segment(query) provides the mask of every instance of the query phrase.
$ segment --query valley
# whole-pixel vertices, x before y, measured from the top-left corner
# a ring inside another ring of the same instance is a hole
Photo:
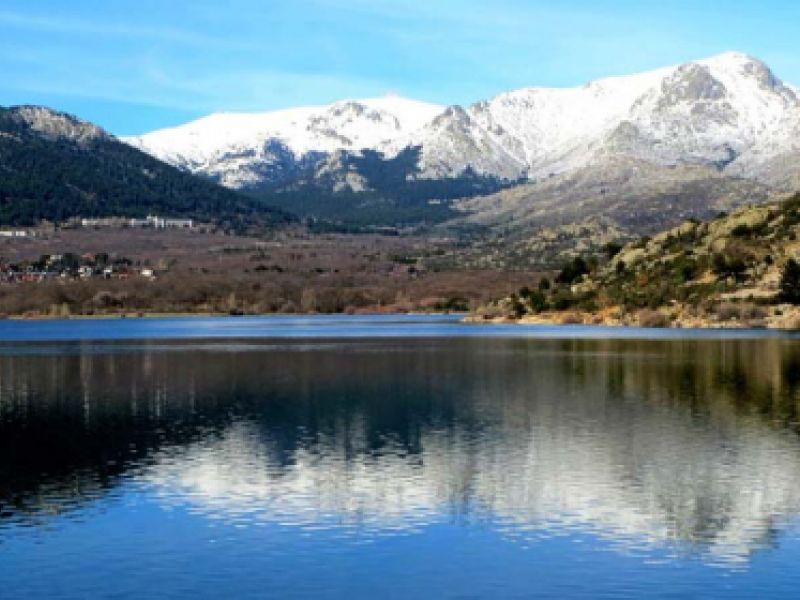
[[[534,271],[461,267],[461,243],[451,238],[311,233],[300,226],[255,237],[195,229],[99,228],[40,230],[25,238],[0,238],[0,263],[5,281],[0,281],[0,315],[12,317],[58,317],[165,314],[371,313],[467,311],[491,300],[500,290],[509,293],[539,276]],[[87,255],[92,266],[96,255],[104,256],[105,265],[122,265],[107,276],[101,271],[87,278],[77,261]],[[76,258],[74,267],[54,267],[41,277],[43,265],[68,255]]]

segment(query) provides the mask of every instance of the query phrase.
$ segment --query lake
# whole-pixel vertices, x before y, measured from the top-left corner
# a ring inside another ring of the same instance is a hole
[[[456,316],[200,318],[0,322],[0,598],[681,598],[686,597],[795,598],[800,584],[800,337],[767,331],[699,331],[463,325]]]

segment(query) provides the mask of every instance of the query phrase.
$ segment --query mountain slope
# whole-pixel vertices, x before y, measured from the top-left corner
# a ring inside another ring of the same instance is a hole
[[[578,252],[600,248],[607,243],[631,240],[643,234],[653,234],[691,218],[708,218],[746,204],[766,202],[776,197],[772,188],[756,180],[729,176],[705,165],[683,165],[664,167],[645,161],[620,157],[601,164],[584,167],[534,183],[523,184],[491,195],[466,199],[454,205],[463,215],[447,222],[447,229],[485,230],[484,239],[473,244],[464,261],[477,267],[510,268],[532,264],[552,268]]]
[[[41,107],[24,106],[0,109],[0,223],[28,225],[43,219],[58,221],[75,216],[143,216],[152,212],[168,215],[188,215],[203,219],[241,221],[244,217],[267,222],[286,221],[289,216],[271,209],[265,209],[252,199],[177,169],[123,143],[96,126],[66,114]]]
[[[648,161],[620,156],[602,163],[584,167],[534,183],[527,183],[492,195],[463,200],[458,207],[466,213],[465,221],[497,228],[501,227],[526,233],[536,226],[552,226],[575,222],[579,219],[611,218],[621,227],[631,232],[653,233],[689,217],[706,218],[746,203],[767,201],[772,195],[770,187],[755,180],[729,176],[708,165],[686,164],[665,168]]]
[[[449,220],[471,226],[477,224],[522,237],[551,224],[570,225],[602,216],[615,228],[637,234],[669,226],[689,216],[705,217],[713,212],[796,190],[800,181],[800,98],[797,89],[780,81],[763,62],[734,51],[711,58],[631,76],[603,79],[570,89],[524,88],[466,107],[442,107],[399,98],[341,102],[330,106],[250,115],[214,115],[189,124],[128,140],[131,144],[184,169],[259,196],[266,203],[316,217],[348,223],[392,225]],[[454,208],[471,213],[466,220]]]
[[[383,98],[355,101],[344,101],[321,107],[309,107],[254,114],[217,113],[176,128],[157,131],[139,137],[125,138],[128,143],[170,163],[195,173],[202,173],[232,188],[256,188],[289,183],[312,167],[324,157],[340,151],[358,152],[365,148],[376,149],[382,142],[417,130],[442,110],[441,106],[390,96]]]
[[[536,180],[622,156],[649,161],[659,165],[701,164],[747,176],[754,174],[763,161],[775,155],[799,149],[797,133],[800,129],[800,101],[794,89],[781,83],[762,62],[739,53],[728,53],[705,60],[634,76],[601,80],[573,89],[526,89],[501,95],[491,101],[471,106],[460,119],[469,121],[469,137],[485,140],[483,147],[498,144],[512,156],[519,173]],[[462,130],[443,138],[438,127],[428,126],[421,132],[424,168],[428,172],[455,171],[479,159],[469,153],[459,153],[458,160],[448,160],[444,168],[438,146],[463,146]],[[485,167],[487,173],[508,169],[504,157],[498,156],[498,164]]]
[[[607,247],[603,253],[587,253],[568,262],[552,282],[539,283],[537,291],[527,289],[482,308],[479,319],[508,318],[536,322],[574,322],[620,325],[715,327],[761,327],[800,328],[800,229],[800,194],[783,202],[746,207],[704,222],[691,220],[653,236],[640,239],[621,248]]]
[[[776,174],[764,167],[772,158],[800,151],[800,100],[795,87],[783,84],[763,62],[739,53],[727,53],[704,60],[627,77],[608,78],[570,89],[527,88],[510,92],[465,108],[454,106],[448,108],[397,98],[341,102],[325,107],[246,115],[217,114],[177,128],[158,131],[128,141],[162,159],[195,172],[203,173],[235,188],[257,188],[285,185],[336,151],[357,154],[366,149],[380,151],[389,160],[408,147],[421,147],[418,178],[457,177],[469,169],[477,174],[512,181],[522,178],[536,180],[595,164],[622,155],[660,165],[703,164],[740,176],[776,181]]]

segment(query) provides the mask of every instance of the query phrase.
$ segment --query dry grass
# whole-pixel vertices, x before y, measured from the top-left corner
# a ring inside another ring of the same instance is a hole
[[[645,309],[638,312],[637,319],[639,326],[649,328],[665,328],[670,326],[670,318],[662,312],[654,310]]]
[[[568,312],[561,315],[560,320],[560,324],[565,325],[575,325],[584,324],[584,319],[580,314],[572,312]]]
[[[86,315],[145,311],[170,313],[201,312],[256,314],[282,312],[337,312],[433,310],[455,298],[472,307],[536,281],[536,273],[452,269],[439,272],[427,269],[423,251],[445,242],[420,238],[332,235],[311,236],[299,230],[262,239],[187,232],[158,232],[143,230],[60,231],[44,239],[0,241],[0,256],[10,262],[35,259],[44,254],[71,252],[79,254],[105,252],[130,258],[139,266],[148,265],[162,270],[153,282],[137,277],[126,280],[51,281],[40,283],[0,285],[0,312],[9,315]]]

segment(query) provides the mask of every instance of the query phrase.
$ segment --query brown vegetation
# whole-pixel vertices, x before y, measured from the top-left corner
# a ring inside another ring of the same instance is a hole
[[[647,309],[643,309],[638,312],[637,318],[639,326],[647,328],[664,328],[670,326],[670,321],[669,317],[660,311]]]
[[[91,230],[56,232],[44,238],[0,241],[0,257],[10,261],[32,260],[46,253],[108,252],[129,257],[139,266],[151,266],[157,275],[151,280],[135,276],[128,279],[54,279],[36,283],[0,284],[0,313],[7,315],[56,316],[131,313],[222,313],[226,314],[388,312],[419,311],[465,311],[487,301],[499,290],[509,293],[536,275],[523,272],[508,273],[486,270],[437,269],[428,265],[424,256],[433,246],[447,247],[448,241],[392,236],[311,235],[299,230],[261,239],[176,231],[172,232]]]

